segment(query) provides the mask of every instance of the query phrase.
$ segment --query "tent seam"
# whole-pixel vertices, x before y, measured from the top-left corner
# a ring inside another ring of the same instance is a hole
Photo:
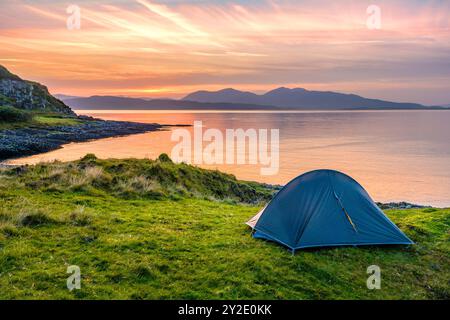
[[[344,205],[339,198],[336,193],[333,182],[331,177],[330,172],[327,172],[327,176],[328,176],[333,193],[335,199],[338,203],[338,204],[344,212],[348,221],[351,225],[355,232],[357,232],[356,226],[354,224]]]

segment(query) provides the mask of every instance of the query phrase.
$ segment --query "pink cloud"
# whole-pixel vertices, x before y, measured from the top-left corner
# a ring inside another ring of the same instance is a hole
[[[261,90],[276,85],[296,84],[327,89],[354,91],[362,90],[360,84],[365,83],[378,87],[400,82],[415,89],[418,83],[427,83],[429,87],[449,77],[450,29],[449,25],[450,7],[447,2],[421,1],[380,2],[382,13],[382,29],[373,31],[366,28],[366,3],[359,1],[305,1],[261,2],[250,4],[246,2],[195,2],[165,3],[161,1],[138,0],[131,4],[112,1],[102,1],[96,4],[91,1],[81,1],[82,30],[68,31],[65,25],[66,14],[64,5],[45,2],[35,2],[31,5],[28,1],[1,2],[0,10],[0,62],[25,77],[36,78],[50,83],[54,92],[91,94],[121,90],[132,95],[157,95],[161,92],[170,92],[176,95],[188,90],[218,88],[222,86],[239,86]],[[127,82],[123,88],[109,87],[111,78]],[[160,83],[153,80],[143,84],[141,79],[159,79]],[[425,93],[424,102],[432,100]],[[94,81],[96,86],[84,85]],[[408,90],[403,90],[401,100]],[[184,82],[175,81],[178,76]]]

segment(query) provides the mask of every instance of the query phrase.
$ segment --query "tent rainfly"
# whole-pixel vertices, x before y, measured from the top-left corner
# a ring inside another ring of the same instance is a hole
[[[377,206],[360,184],[350,177],[342,173],[332,170],[316,170],[301,175],[290,182],[275,196],[269,204],[247,223],[253,230],[253,237],[274,241],[286,246],[294,252],[298,249],[313,247],[344,246],[398,244],[414,244]]]

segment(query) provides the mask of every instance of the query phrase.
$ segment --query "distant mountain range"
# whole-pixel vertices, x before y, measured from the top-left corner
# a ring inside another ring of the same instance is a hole
[[[54,94],[53,96],[58,99],[60,100],[64,100],[76,98],[80,98],[77,96],[70,95],[60,94]]]
[[[427,108],[423,105],[414,103],[400,103],[366,98],[353,94],[345,94],[327,91],[311,91],[301,88],[296,88],[292,89],[281,87],[261,95],[248,92],[239,91],[231,88],[213,92],[205,91],[199,91],[188,95],[182,100],[188,100],[200,102],[217,103],[221,102],[257,104],[274,106],[292,109],[418,109]]]
[[[269,106],[253,105],[249,104],[219,103],[205,103],[183,100],[161,99],[155,99],[149,100],[137,98],[133,98],[110,96],[93,96],[85,98],[77,98],[63,99],[64,102],[71,107],[78,110],[90,110],[94,109],[103,110],[121,110],[157,110],[162,109],[171,110],[175,110],[179,109],[184,110],[195,110],[197,109],[212,110],[222,109],[227,110],[248,110],[271,109],[281,109]]]
[[[215,109],[224,110],[337,110],[372,109],[442,109],[442,107],[430,107],[415,103],[402,103],[366,98],[353,94],[347,94],[325,91],[311,91],[301,88],[291,89],[282,87],[260,95],[250,92],[240,91],[233,89],[225,89],[218,91],[198,91],[190,94],[180,100],[168,99],[146,99],[110,96],[74,97],[58,95],[65,103],[75,109],[130,109],[140,110],[175,109],[190,110],[196,109],[211,110]]]
[[[301,88],[292,89],[281,87],[260,95],[250,92],[237,90],[230,88],[217,91],[196,91],[179,100],[171,99],[149,99],[109,96],[77,97],[63,94],[51,95],[45,86],[35,82],[24,80],[8,71],[5,67],[0,65],[0,105],[9,105],[24,109],[63,113],[69,115],[75,115],[69,107],[80,110],[105,109],[155,110],[159,109],[176,110],[192,110],[196,109],[205,110],[350,110],[361,109],[365,110],[372,109],[450,109],[450,106],[440,107],[430,107],[415,103],[402,103],[366,98],[353,94],[346,94],[328,91],[311,91]]]

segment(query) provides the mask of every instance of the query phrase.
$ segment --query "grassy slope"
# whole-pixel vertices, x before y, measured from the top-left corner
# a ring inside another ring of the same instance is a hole
[[[264,200],[267,194],[257,185],[236,182],[231,176],[162,161],[101,161],[89,157],[80,163],[67,165],[56,164],[5,172],[0,177],[0,198],[2,205],[0,216],[0,299],[20,298],[167,299],[227,298],[232,299],[356,299],[361,298],[392,299],[449,299],[450,256],[449,235],[450,209],[392,210],[387,212],[390,218],[418,244],[411,247],[383,247],[343,248],[301,251],[294,256],[278,245],[251,238],[249,230],[243,223],[258,211],[262,204],[243,204],[252,196]],[[82,289],[69,292],[66,287],[66,265],[79,265],[82,273]],[[374,263],[382,268],[382,289],[371,291],[366,288],[366,268]],[[204,189],[208,182],[212,187]]]
[[[32,120],[28,121],[14,122],[8,122],[0,121],[0,130],[9,129],[7,130],[14,129],[27,128],[32,127],[43,128],[51,126],[59,126],[66,125],[64,126],[78,125],[82,123],[82,121],[77,119],[65,116],[61,116],[56,114],[48,114],[32,113]]]
[[[82,123],[82,120],[77,119],[68,117],[64,117],[53,115],[38,115],[34,117],[34,120],[37,124],[42,125],[52,126],[57,125],[57,126],[66,125],[66,126],[73,125],[78,125]]]

